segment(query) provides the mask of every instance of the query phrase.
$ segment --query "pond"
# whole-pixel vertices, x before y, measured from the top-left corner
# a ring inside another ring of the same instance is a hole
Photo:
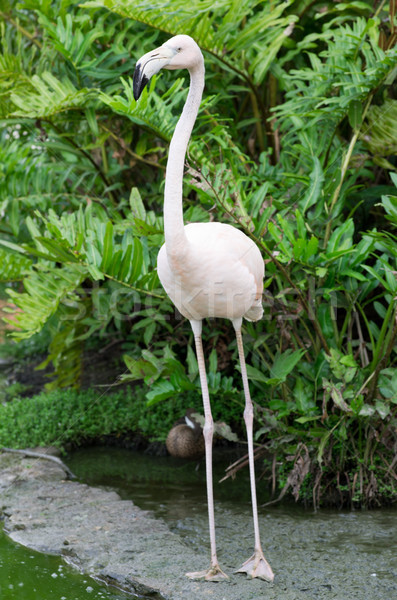
[[[324,510],[315,513],[292,502],[268,507],[260,506],[260,524],[264,551],[276,574],[275,584],[260,583],[260,588],[268,599],[291,600],[390,600],[397,597],[397,509],[355,512]],[[207,517],[204,462],[186,462],[168,457],[156,457],[126,450],[104,447],[90,447],[74,452],[65,460],[81,482],[116,490],[123,499],[132,499],[137,506],[164,520],[172,531],[182,538],[187,545],[198,553],[207,554],[209,546]],[[107,588],[69,568],[60,558],[38,554],[12,543],[0,531],[0,600],[117,600],[128,597],[115,589]],[[224,472],[225,462],[217,460],[215,464],[214,490],[215,494],[217,535],[220,561],[231,569],[238,558],[244,559],[252,549],[253,537],[248,473],[246,469],[238,473],[236,479],[218,483]],[[259,481],[258,486],[259,504],[268,501],[266,482]],[[251,599],[254,582],[247,582],[244,593]],[[240,586],[242,576],[236,576]]]
[[[132,597],[103,586],[88,576],[83,576],[77,571],[66,564],[61,558],[38,553],[13,542],[3,533],[0,525],[0,600],[125,600]]]
[[[315,598],[374,600],[390,600],[397,597],[397,507],[373,511],[308,510],[294,503],[260,507],[262,540],[265,554],[273,566],[281,593],[280,600],[305,597],[315,600],[310,591],[305,595],[305,582],[318,590]],[[156,457],[121,449],[94,447],[79,450],[68,458],[67,463],[76,475],[86,483],[113,488],[124,498],[132,499],[139,507],[151,511],[156,517],[164,519],[171,530],[183,537],[187,544],[199,552],[209,551],[204,459],[198,463],[183,461],[169,457]],[[251,507],[248,469],[241,470],[235,479],[218,483],[224,474],[225,462],[219,459],[214,466],[214,486],[217,533],[220,561],[228,562],[234,545],[252,545]],[[259,481],[257,485],[259,504],[268,501],[268,483]],[[270,559],[268,554],[277,556],[275,565]]]

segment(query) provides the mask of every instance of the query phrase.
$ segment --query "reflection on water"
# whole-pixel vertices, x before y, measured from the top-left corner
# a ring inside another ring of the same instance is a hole
[[[74,473],[85,482],[94,485],[110,486],[124,498],[132,499],[136,505],[164,519],[172,530],[188,540],[191,545],[198,550],[206,550],[208,546],[207,515],[204,459],[198,462],[183,461],[169,457],[155,457],[121,449],[94,447],[77,451],[66,461]],[[321,510],[316,513],[292,502],[260,509],[261,519],[270,532],[263,531],[263,538],[274,539],[278,547],[285,545],[287,550],[304,551],[310,553],[325,552],[339,557],[341,552],[355,556],[384,555],[386,571],[397,568],[397,508],[374,511],[351,511]],[[234,536],[252,538],[251,526],[247,532],[247,525],[250,521],[251,505],[248,468],[238,472],[236,479],[217,483],[224,476],[225,462],[214,462],[214,491],[217,530],[222,535],[232,527]],[[267,482],[257,482],[258,504],[263,504],[269,499]]]
[[[141,508],[152,511],[156,516],[171,519],[183,518],[195,510],[206,515],[205,459],[198,461],[184,461],[170,457],[152,456],[128,450],[104,447],[92,447],[76,451],[66,461],[74,473],[84,482],[93,485],[108,486],[116,490],[124,498],[130,498]],[[226,461],[215,459],[213,467],[214,473],[214,488],[215,502],[227,503],[250,506],[250,490],[248,469],[244,469],[238,473],[235,480],[229,479],[221,483],[217,483],[225,474]],[[258,498],[265,503],[269,498],[267,489],[268,485],[260,481],[257,485]]]

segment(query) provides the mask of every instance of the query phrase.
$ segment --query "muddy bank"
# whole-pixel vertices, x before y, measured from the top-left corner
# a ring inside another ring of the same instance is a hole
[[[0,453],[0,506],[5,522],[5,530],[14,540],[34,549],[63,556],[65,560],[86,573],[142,596],[170,600],[224,600],[256,600],[263,598],[278,600],[319,600],[326,599],[389,600],[397,595],[397,552],[396,527],[390,528],[390,520],[382,524],[382,513],[347,515],[333,513],[310,519],[277,511],[271,513],[261,510],[260,522],[266,555],[276,574],[275,582],[270,584],[257,580],[250,581],[232,572],[252,551],[252,529],[249,511],[237,514],[231,506],[216,513],[220,562],[230,576],[230,582],[214,584],[190,581],[183,574],[189,570],[205,568],[208,564],[207,552],[201,542],[203,514],[193,510],[180,523],[180,536],[176,526],[173,533],[163,521],[138,508],[129,500],[122,500],[114,491],[65,480],[65,474],[60,466],[46,461]]]

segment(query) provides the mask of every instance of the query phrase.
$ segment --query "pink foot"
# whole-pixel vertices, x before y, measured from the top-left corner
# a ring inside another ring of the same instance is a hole
[[[247,560],[236,572],[242,572],[247,574],[248,578],[253,578],[257,577],[262,579],[266,581],[272,582],[274,578],[273,572],[270,566],[264,557],[262,550],[256,550],[252,557]]]

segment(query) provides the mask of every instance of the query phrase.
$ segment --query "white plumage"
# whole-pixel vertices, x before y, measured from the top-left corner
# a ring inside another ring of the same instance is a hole
[[[239,230],[229,225],[221,223],[195,223],[184,226],[182,204],[184,162],[188,143],[198,112],[204,86],[204,61],[201,51],[193,39],[185,35],[179,35],[172,38],[162,46],[146,54],[138,61],[134,74],[134,96],[137,101],[149,79],[162,68],[171,69],[188,68],[190,75],[189,94],[171,140],[167,164],[164,201],[164,219],[165,243],[158,254],[158,275],[165,290],[182,315],[189,320],[194,333],[205,417],[204,434],[206,457],[207,490],[211,553],[211,564],[209,569],[186,574],[191,578],[215,581],[226,579],[227,575],[220,568],[216,552],[212,473],[212,450],[213,424],[206,375],[201,335],[203,319],[209,317],[229,318],[232,322],[235,330],[245,397],[244,416],[247,432],[255,543],[254,553],[237,571],[246,573],[250,577],[257,577],[270,581],[274,578],[272,570],[264,557],[260,543],[255,482],[253,446],[253,408],[250,396],[241,333],[242,318],[254,321],[260,319],[263,313],[261,302],[263,289],[264,263],[259,250],[252,240]]]
[[[264,263],[257,246],[241,231],[229,225],[216,222],[212,223],[196,223],[185,225],[185,231],[187,242],[185,252],[169,265],[165,243],[158,254],[158,275],[165,290],[182,315],[190,320],[199,320],[209,317],[222,317],[232,319],[243,317],[253,320],[261,318],[263,311],[261,302],[263,285]]]

